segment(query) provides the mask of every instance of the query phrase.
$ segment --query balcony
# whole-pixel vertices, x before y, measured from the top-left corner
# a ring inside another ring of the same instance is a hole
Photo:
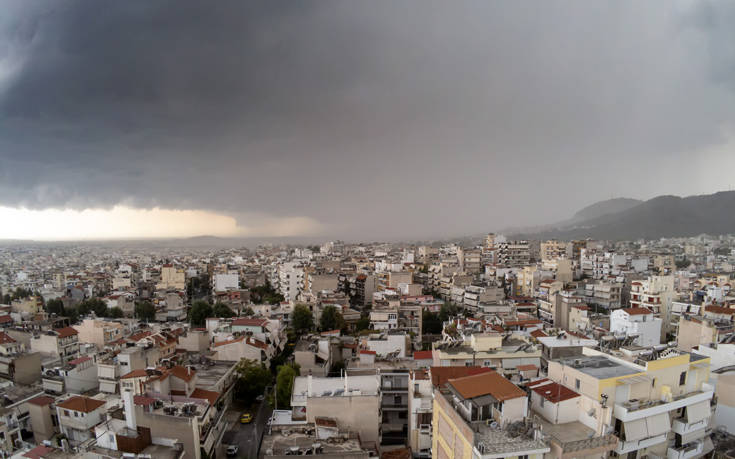
[[[384,403],[383,404],[382,402],[381,407],[384,410],[407,410],[407,404]]]
[[[692,392],[674,397],[672,401],[666,402],[656,400],[644,402],[626,402],[622,404],[616,403],[614,407],[614,416],[624,422],[636,420],[679,409],[686,406],[705,401],[709,402],[712,398],[714,393],[714,388],[708,384],[702,384],[702,390]]]
[[[666,433],[659,435],[639,440],[631,441],[619,441],[617,445],[614,450],[618,455],[626,454],[634,451],[665,442],[667,441],[667,434]]]
[[[686,459],[694,457],[699,455],[704,452],[704,441],[698,441],[678,448],[668,448],[667,453],[667,459]]]
[[[676,433],[682,435],[686,435],[699,430],[706,428],[708,423],[709,418],[700,420],[696,422],[691,423],[687,423],[687,420],[684,418],[675,418],[672,423],[672,430]]]

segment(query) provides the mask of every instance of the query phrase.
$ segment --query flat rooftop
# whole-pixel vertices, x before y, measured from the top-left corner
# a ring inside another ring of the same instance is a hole
[[[602,355],[594,355],[590,356],[581,356],[574,358],[559,359],[558,361],[564,365],[577,369],[582,372],[598,379],[604,379],[641,373],[642,371],[631,366],[625,365],[610,359]]]
[[[274,431],[270,434],[264,434],[261,446],[261,453],[265,452],[265,457],[272,456],[292,455],[294,451],[304,451],[312,448],[316,445],[319,445],[321,449],[321,454],[338,455],[342,456],[347,455],[363,455],[367,456],[367,452],[363,450],[357,438],[343,436],[339,442],[321,440],[317,439],[315,434],[309,435],[303,432],[290,430],[287,436],[279,431]]]

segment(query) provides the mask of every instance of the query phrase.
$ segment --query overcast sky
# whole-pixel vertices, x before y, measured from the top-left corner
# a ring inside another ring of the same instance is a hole
[[[381,1],[66,1],[0,0],[0,207],[17,215],[42,216],[45,209],[161,209],[201,213],[196,233],[252,235],[319,235],[350,238],[432,237],[464,234],[562,220],[589,203],[612,197],[650,198],[660,194],[689,195],[728,189],[735,181],[735,6],[734,2],[602,1]],[[233,218],[223,231],[205,226],[211,213]],[[21,226],[5,238],[24,233]]]

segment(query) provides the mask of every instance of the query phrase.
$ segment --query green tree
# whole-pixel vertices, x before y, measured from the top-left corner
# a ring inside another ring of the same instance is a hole
[[[342,330],[345,326],[345,322],[342,315],[335,306],[329,305],[323,309],[320,319],[320,329],[323,331],[329,331],[338,329]]]
[[[50,314],[55,314],[60,316],[64,315],[64,308],[63,301],[58,298],[50,300],[46,303],[46,311]]]
[[[108,310],[108,316],[111,318],[121,318],[125,315],[124,314],[121,308],[117,307],[113,307]]]
[[[77,322],[80,315],[78,308],[74,307],[68,307],[70,308],[65,308],[64,313],[65,316],[68,317],[71,323],[75,323]]]
[[[238,376],[235,388],[235,393],[238,400],[249,404],[254,402],[255,398],[263,393],[266,387],[272,382],[273,378],[272,373],[261,363],[247,359],[242,359],[237,365],[235,370]]]
[[[252,308],[248,306],[242,313],[242,315],[247,316],[252,316],[256,314]]]
[[[691,263],[687,258],[683,258],[685,259],[677,260],[676,259],[675,264],[678,269],[683,269],[689,267]]]
[[[135,304],[135,317],[141,320],[145,320],[147,321],[154,320],[156,311],[154,305],[147,301],[143,301]]]
[[[299,375],[300,371],[299,365],[295,364],[287,364],[279,367],[276,379],[276,392],[277,408],[282,409],[287,409],[291,407],[290,403],[295,377]]]
[[[292,317],[292,325],[296,332],[300,334],[308,332],[312,330],[314,326],[314,319],[312,314],[308,307],[304,305],[296,305],[293,312]]]
[[[367,315],[362,317],[357,321],[356,326],[356,331],[361,332],[359,331],[367,330],[370,328],[370,324],[371,322],[369,316],[368,317]]]
[[[434,313],[430,311],[424,310],[422,314],[422,327],[423,333],[428,334],[437,334],[441,333],[442,327],[442,322],[439,318],[438,314]]]
[[[80,315],[85,315],[91,312],[100,317],[104,317],[107,313],[107,304],[102,299],[98,298],[91,298],[81,302],[77,307]]]
[[[191,308],[190,315],[190,321],[192,325],[203,326],[207,317],[212,317],[213,313],[212,306],[208,303],[202,300],[198,300],[193,303]]]
[[[216,302],[213,307],[213,311],[212,316],[220,318],[227,318],[234,317],[235,313],[225,304],[220,302]]]
[[[457,306],[453,303],[446,302],[442,305],[439,314],[439,319],[442,323],[447,321],[450,318],[458,314],[458,310]]]

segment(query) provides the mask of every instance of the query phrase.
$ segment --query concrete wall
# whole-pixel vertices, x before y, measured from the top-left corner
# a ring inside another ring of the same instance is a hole
[[[362,442],[379,442],[380,412],[380,397],[376,395],[358,396],[312,397],[307,398],[307,422],[312,423],[316,417],[327,417],[336,418],[339,430],[349,430],[358,432]]]
[[[148,427],[151,431],[151,437],[174,438],[179,440],[184,446],[185,457],[189,459],[201,459],[199,429],[197,417],[170,416],[151,413],[147,413],[142,406],[135,405],[136,415],[138,425]]]
[[[29,403],[27,403],[31,425],[33,430],[35,443],[40,444],[44,440],[50,439],[56,432],[56,430],[52,422],[50,405],[41,406]]]

